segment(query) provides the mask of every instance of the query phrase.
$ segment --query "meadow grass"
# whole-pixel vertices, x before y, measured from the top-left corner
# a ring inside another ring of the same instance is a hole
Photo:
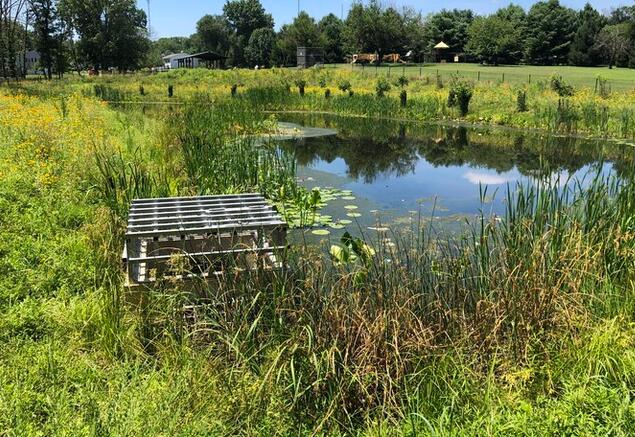
[[[499,125],[524,129],[531,128],[560,134],[590,136],[632,141],[635,137],[635,85],[620,90],[611,88],[609,79],[594,78],[590,83],[576,82],[575,77],[587,78],[591,73],[571,67],[543,68],[542,72],[562,77],[562,85],[573,85],[573,95],[562,97],[552,87],[552,76],[544,74],[529,82],[476,80],[464,75],[465,69],[450,74],[449,66],[438,66],[449,74],[444,76],[424,67],[425,74],[408,76],[405,82],[401,76],[409,71],[402,71],[388,78],[391,89],[383,93],[385,97],[376,97],[376,82],[385,76],[376,78],[343,68],[326,68],[305,70],[275,69],[258,71],[240,70],[214,71],[181,69],[155,75],[106,76],[98,78],[71,79],[44,87],[39,83],[29,83],[23,86],[26,93],[45,96],[75,92],[96,96],[110,102],[132,102],[154,104],[170,103],[178,105],[197,95],[206,94],[213,100],[223,100],[231,97],[248,100],[250,104],[262,109],[280,111],[290,110],[321,111],[343,114],[451,122],[464,122],[482,125]],[[474,87],[466,115],[459,108],[448,105],[453,84],[460,79]],[[517,98],[519,93],[524,94],[524,109],[518,112]],[[605,70],[621,79],[622,70]],[[400,95],[404,90],[407,95],[406,103],[400,105]],[[304,83],[304,94],[300,95],[296,83]],[[343,82],[351,85],[343,91],[336,91]],[[173,87],[173,97],[168,97],[169,86]],[[491,67],[518,69],[526,67]]]
[[[144,115],[141,111],[110,107],[82,90],[95,84],[72,84],[59,95],[11,92],[0,95],[0,132],[6,140],[0,151],[0,432],[7,435],[71,435],[348,434],[368,435],[633,434],[635,410],[631,390],[635,376],[634,314],[635,186],[627,173],[621,177],[591,174],[587,182],[565,186],[551,179],[508,188],[508,212],[499,220],[484,213],[457,236],[438,235],[422,220],[409,231],[389,231],[394,246],[379,237],[362,242],[375,248],[356,263],[334,263],[318,246],[298,246],[286,254],[288,269],[228,276],[194,294],[171,284],[148,292],[141,306],[128,301],[119,261],[128,201],[134,197],[264,190],[272,199],[298,189],[290,156],[256,138],[273,123],[261,110],[273,104],[311,109],[323,104],[324,95],[308,89],[304,98],[288,90],[283,80],[259,75],[260,87],[243,85],[236,96],[199,95],[171,108]],[[390,115],[399,105],[399,101],[345,95],[331,97],[328,105],[355,105],[353,110]],[[223,72],[219,84],[245,77],[239,72]],[[176,99],[183,84],[174,83]]]

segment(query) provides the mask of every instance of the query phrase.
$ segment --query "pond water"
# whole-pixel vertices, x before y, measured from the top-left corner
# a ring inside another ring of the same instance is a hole
[[[345,198],[330,202],[322,211],[335,219],[346,219],[351,210],[355,211],[354,221],[363,228],[371,226],[409,223],[414,215],[433,216],[437,222],[458,223],[483,212],[503,215],[508,187],[513,191],[518,182],[533,183],[539,179],[549,179],[561,185],[575,181],[585,183],[599,171],[604,174],[632,172],[635,156],[635,148],[631,145],[603,140],[552,136],[538,133],[498,128],[481,128],[420,123],[407,123],[383,120],[307,114],[285,114],[277,115],[280,120],[308,127],[326,128],[337,132],[333,135],[287,140],[282,147],[295,153],[299,165],[298,172],[302,184],[308,187],[333,187],[353,193]]]

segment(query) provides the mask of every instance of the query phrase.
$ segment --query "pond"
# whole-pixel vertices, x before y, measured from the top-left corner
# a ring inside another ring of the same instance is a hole
[[[307,187],[334,187],[348,194],[329,202],[322,212],[336,220],[352,221],[362,229],[375,227],[379,223],[390,226],[412,222],[414,216],[435,217],[435,222],[464,223],[466,218],[473,217],[482,210],[488,214],[504,214],[508,187],[513,191],[517,183],[534,183],[538,180],[548,180],[563,186],[569,183],[588,183],[598,172],[623,174],[632,172],[635,156],[635,148],[628,144],[595,139],[553,136],[541,133],[500,128],[455,126],[312,114],[278,114],[279,120],[307,127],[327,128],[336,131],[334,135],[314,136],[286,141],[282,147],[295,153],[301,183]]]

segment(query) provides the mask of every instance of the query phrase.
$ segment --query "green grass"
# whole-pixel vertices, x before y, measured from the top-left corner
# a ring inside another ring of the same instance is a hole
[[[329,65],[324,68],[335,68],[353,71],[366,77],[385,76],[397,77],[401,75],[408,77],[440,76],[447,80],[453,75],[455,75],[476,81],[491,82],[504,82],[514,84],[525,84],[542,80],[548,80],[552,74],[560,75],[576,87],[584,87],[595,88],[597,76],[601,76],[606,79],[611,88],[616,91],[623,90],[631,91],[635,89],[635,70],[626,68],[590,67],[558,66],[504,65],[494,66],[485,66],[477,64],[461,63],[401,65],[366,66],[345,64]]]
[[[297,245],[288,255],[289,269],[276,274],[263,272],[227,277],[195,296],[173,284],[148,292],[142,303],[132,300],[123,286],[120,260],[127,201],[138,195],[174,195],[261,189],[276,194],[296,187],[294,168],[286,155],[275,155],[252,138],[267,128],[268,116],[254,110],[266,107],[271,96],[283,96],[273,104],[322,105],[323,94],[309,93],[303,99],[275,82],[242,89],[238,98],[184,100],[184,105],[150,113],[106,106],[95,98],[69,94],[67,106],[48,94],[24,100],[3,97],[0,130],[7,142],[0,152],[0,433],[4,435],[472,435],[631,435],[635,430],[635,405],[631,388],[635,382],[635,347],[634,340],[635,186],[627,173],[621,178],[590,175],[590,183],[564,189],[551,180],[535,186],[510,186],[507,214],[500,222],[485,214],[454,237],[432,233],[424,222],[409,232],[391,234],[396,247],[368,238],[376,253],[354,263],[333,263],[319,247]],[[388,113],[399,106],[397,100],[332,96],[332,104],[359,110],[374,101],[372,111]],[[183,308],[196,303],[197,324],[185,323]]]

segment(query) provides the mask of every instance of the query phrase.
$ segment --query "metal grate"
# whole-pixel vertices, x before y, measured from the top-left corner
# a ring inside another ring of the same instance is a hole
[[[271,204],[259,193],[246,194],[144,199],[137,199],[132,202],[129,214],[123,258],[126,268],[129,285],[148,283],[166,277],[185,279],[219,274],[228,269],[251,269],[263,267],[274,267],[279,265],[275,252],[285,248],[287,225]]]

